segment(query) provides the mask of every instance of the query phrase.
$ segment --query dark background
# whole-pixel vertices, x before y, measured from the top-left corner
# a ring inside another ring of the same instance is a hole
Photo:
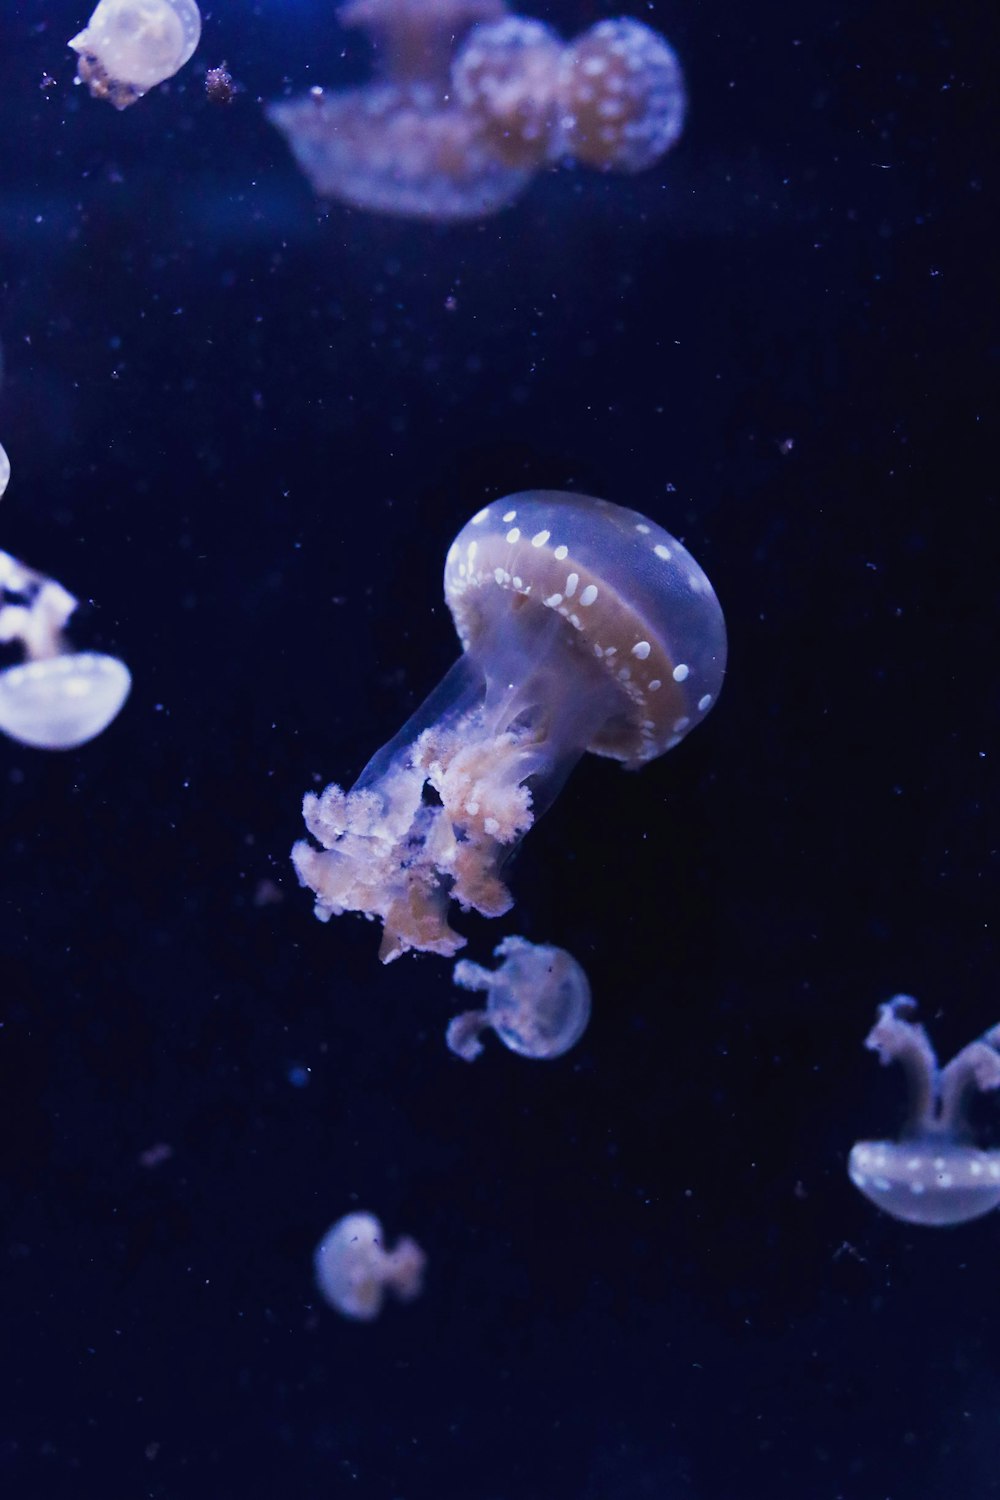
[[[544,173],[514,208],[470,227],[425,226],[317,204],[257,101],[362,75],[364,46],[337,30],[326,0],[239,0],[207,10],[200,52],[177,81],[120,115],[74,88],[66,40],[86,19],[87,4],[7,2],[0,28],[0,435],[14,463],[0,543],[87,599],[74,639],[124,656],[136,682],[123,716],[92,746],[61,756],[0,743],[0,1493],[12,1500],[313,1500],[912,1500],[1000,1494],[1000,1220],[925,1231],[880,1216],[847,1182],[844,1158],[854,1138],[892,1131],[903,1090],[860,1046],[879,999],[912,990],[945,1056],[997,1019],[997,551],[992,366],[994,12],[967,3],[659,4],[640,12],[678,46],[691,88],[688,130],[676,153],[643,177]],[[524,487],[579,488],[643,510],[685,540],[716,585],[730,626],[730,673],[718,709],[677,751],[635,776],[593,759],[582,764],[515,862],[516,908],[503,922],[460,921],[478,959],[507,931],[566,945],[591,974],[595,1017],[579,1048],[559,1064],[527,1063],[494,1044],[472,1069],[447,1054],[442,1031],[461,1001],[439,959],[376,964],[377,929],[351,917],[319,926],[288,867],[304,789],[353,776],[443,673],[457,651],[439,580],[449,539],[484,500]],[[311,1250],[329,1223],[358,1206],[427,1249],[425,1296],[363,1328],[338,1320],[312,1289]],[[245,90],[227,112],[205,102],[203,70],[225,58]],[[543,14],[571,33],[611,10],[566,3]],[[162,1142],[174,1155],[152,1169],[139,1156]]]

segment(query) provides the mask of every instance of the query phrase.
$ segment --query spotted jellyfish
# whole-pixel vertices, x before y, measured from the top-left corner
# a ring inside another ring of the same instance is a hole
[[[537,168],[547,161],[573,161],[604,171],[635,173],[650,167],[676,143],[683,129],[686,101],[682,70],[676,54],[661,35],[640,22],[626,18],[600,22],[566,45],[550,27],[532,19],[513,16],[475,27],[456,56],[452,71],[456,97],[467,111],[481,121],[486,138],[500,159],[514,166]]]
[[[896,1061],[903,1067],[909,1090],[909,1115],[897,1140],[857,1141],[850,1153],[848,1171],[853,1184],[872,1202],[897,1220],[931,1226],[959,1224],[983,1215],[1000,1205],[1000,1150],[980,1150],[973,1141],[967,1115],[968,1104],[977,1093],[991,1092],[1000,1087],[1000,1024],[961,1050],[942,1070],[923,1026],[913,1020],[918,1006],[912,997],[900,994],[878,1008],[878,1020],[864,1043],[886,1065]]]
[[[714,590],[698,563],[674,537],[639,513],[592,497],[553,491],[529,491],[492,503],[473,516],[448,549],[443,588],[464,652],[402,730],[372,758],[350,791],[334,784],[303,799],[304,820],[313,841],[298,841],[291,854],[301,885],[311,888],[320,920],[352,910],[383,922],[382,962],[414,950],[450,956],[465,944],[449,922],[449,903],[496,918],[513,905],[501,869],[587,750],[638,769],[676,746],[707,714],[721,689],[726,657],[725,624]]]
[[[426,1255],[410,1237],[402,1237],[391,1251],[386,1249],[381,1222],[367,1212],[355,1212],[342,1217],[327,1232],[316,1249],[314,1263],[317,1284],[326,1301],[343,1316],[359,1321],[372,1321],[380,1313],[387,1290],[403,1301],[412,1300],[421,1293],[426,1262]]]
[[[485,1030],[493,1030],[506,1047],[522,1056],[543,1059],[559,1058],[574,1046],[588,1026],[591,1006],[590,986],[584,970],[566,950],[548,945],[537,945],[517,936],[508,936],[494,950],[494,956],[504,960],[494,972],[468,960],[460,960],[453,970],[453,982],[465,990],[487,992],[486,1008],[464,1012],[450,1021],[445,1038],[449,1049],[464,1060],[472,1062],[484,1051],[480,1037]]]
[[[0,730],[23,745],[44,749],[73,749],[99,735],[117,715],[130,691],[131,677],[125,665],[117,658],[100,653],[72,651],[65,642],[64,629],[79,602],[57,582],[29,568],[0,549],[0,643],[21,643],[26,660],[0,671]]]
[[[458,221],[492,214],[511,202],[530,181],[531,171],[504,164],[490,149],[479,123],[455,102],[448,72],[454,49],[474,23],[502,15],[505,0],[351,0],[337,12],[341,25],[366,29],[374,42],[376,74],[365,87],[328,91],[316,87],[303,96],[270,104],[266,116],[285,137],[299,165],[319,195],[382,214],[442,221]]]
[[[79,55],[77,81],[85,83],[93,97],[106,100],[120,110],[128,108],[152,88],[174,76],[192,57],[200,40],[201,16],[195,0],[100,0],[86,27],[67,44]]]

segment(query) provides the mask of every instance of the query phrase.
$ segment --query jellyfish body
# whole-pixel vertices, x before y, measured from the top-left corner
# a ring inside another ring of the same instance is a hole
[[[86,27],[67,44],[79,54],[78,79],[87,85],[92,96],[107,100],[120,110],[130,106],[152,88],[176,74],[191,58],[200,40],[201,16],[195,0],[100,0]]]
[[[421,1292],[426,1259],[424,1253],[412,1239],[403,1236],[392,1251],[386,1249],[380,1221],[368,1212],[355,1212],[342,1217],[327,1232],[316,1249],[314,1263],[317,1284],[326,1301],[342,1315],[358,1321],[370,1321],[379,1316],[387,1290],[403,1301],[413,1300]]]
[[[706,575],[680,542],[638,513],[596,498],[534,490],[485,506],[461,531],[447,554],[444,589],[464,653],[399,734],[371,760],[350,792],[334,784],[303,802],[305,825],[320,848],[301,840],[292,851],[299,881],[312,889],[321,921],[350,909],[383,921],[381,959],[387,962],[410,949],[451,955],[465,942],[448,924],[449,901],[487,916],[501,915],[513,903],[502,877],[502,865],[557,793],[577,760],[588,750],[637,768],[675,746],[709,712],[722,683],[726,650],[723,614]]]
[[[891,1216],[906,1222],[931,1226],[953,1225],[980,1217],[1000,1205],[1000,1151],[979,1149],[972,1140],[966,1113],[970,1097],[1000,1088],[1000,1025],[963,1049],[941,1070],[924,1028],[913,1020],[917,1002],[901,994],[878,1008],[878,1020],[864,1043],[886,1065],[895,1061],[905,1069],[910,1095],[910,1114],[897,1140],[858,1141],[851,1150],[847,1171],[853,1183],[868,1199]]]
[[[65,646],[64,629],[78,602],[60,584],[29,569],[5,552],[0,551],[0,643],[18,642],[25,648],[26,660],[0,671],[0,730],[27,747],[47,749],[75,748],[99,735],[118,714],[130,690],[131,678],[126,665],[116,658],[102,653],[69,651]]]
[[[8,486],[10,478],[11,470],[9,458],[2,444],[0,444],[0,497],[1,499]]]
[[[560,1057],[577,1043],[588,1025],[591,1006],[590,987],[585,972],[572,955],[558,947],[533,944],[520,937],[510,935],[494,949],[494,955],[503,961],[494,972],[467,960],[459,960],[453,972],[453,983],[467,990],[487,992],[486,1009],[465,1012],[451,1020],[445,1037],[450,1050],[466,1061],[473,1061],[482,1054],[481,1033],[491,1028],[508,1049],[528,1058],[549,1059]]]

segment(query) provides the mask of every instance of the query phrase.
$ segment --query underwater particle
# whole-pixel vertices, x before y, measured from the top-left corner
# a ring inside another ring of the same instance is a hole
[[[966,1111],[975,1094],[995,1091],[1000,1085],[1000,1025],[962,1049],[942,1070],[923,1026],[913,1021],[918,1006],[912,997],[900,994],[878,1008],[878,1019],[864,1045],[877,1053],[883,1066],[898,1061],[906,1074],[910,1098],[910,1113],[897,1140],[858,1141],[849,1154],[848,1173],[853,1183],[871,1202],[894,1218],[910,1223],[935,1226],[959,1224],[981,1216],[1000,1205],[1000,1150],[980,1150],[972,1140]]]
[[[67,44],[79,54],[77,80],[86,84],[93,98],[106,99],[120,111],[135,102],[152,88],[175,75],[192,57],[200,39],[201,19],[196,0],[100,0],[85,28]]]
[[[327,1302],[344,1316],[361,1321],[372,1321],[380,1313],[387,1289],[402,1301],[412,1300],[421,1293],[426,1262],[426,1255],[410,1237],[402,1237],[391,1252],[385,1248],[381,1223],[375,1216],[365,1212],[354,1212],[342,1217],[327,1232],[316,1249],[314,1262],[317,1285]]]
[[[565,46],[556,32],[542,21],[510,15],[494,23],[475,27],[454,60],[452,76],[456,97],[465,111],[481,120],[492,150],[508,165],[536,169],[551,155],[551,136],[559,113],[557,94],[559,65]]]
[[[502,877],[504,865],[587,750],[637,769],[677,745],[707,714],[720,692],[726,660],[725,625],[720,605],[704,572],[681,544],[644,515],[597,498],[554,491],[529,491],[496,501],[479,511],[460,532],[447,553],[443,588],[464,653],[394,739],[375,754],[349,792],[334,784],[303,799],[304,824],[318,846],[302,839],[291,852],[299,883],[312,889],[319,920],[353,910],[384,923],[380,957],[386,963],[410,949],[452,956],[465,942],[448,924],[449,902],[494,918],[513,905]]]
[[[236,91],[234,81],[224,62],[217,67],[207,69],[205,80],[206,97],[211,103],[222,106],[231,104]]]
[[[472,1062],[483,1052],[481,1033],[492,1028],[507,1048],[527,1058],[552,1059],[561,1056],[576,1044],[588,1025],[591,1007],[590,986],[584,970],[569,953],[558,947],[534,944],[518,936],[508,936],[494,950],[494,957],[504,960],[494,972],[467,960],[460,960],[453,970],[453,982],[462,989],[487,992],[487,1008],[463,1013],[451,1021],[445,1034],[449,1049],[464,1060]]]
[[[119,659],[102,653],[70,651],[64,639],[64,627],[79,602],[58,583],[29,569],[8,554],[0,550],[0,643],[20,642],[25,650],[25,661],[0,671],[0,730],[27,747],[47,749],[72,749],[98,736],[118,714],[131,688],[130,672]]]
[[[11,471],[9,458],[4,447],[0,443],[0,499],[5,493],[9,483]]]
[[[314,89],[300,97],[274,103],[267,108],[267,118],[285,137],[296,160],[318,195],[384,214],[441,221],[457,221],[492,214],[511,202],[530,180],[530,172],[506,166],[491,150],[478,121],[456,103],[451,94],[449,68],[454,48],[474,23],[503,14],[503,0],[353,0],[337,13],[342,25],[367,29],[374,42],[376,77],[365,87],[336,91]]]
[[[598,22],[568,46],[560,59],[558,91],[561,114],[557,154],[566,154],[584,164],[604,170],[634,173],[647,169],[673,146],[682,132],[686,105],[682,71],[676,54],[663,37],[639,21],[625,18]]]

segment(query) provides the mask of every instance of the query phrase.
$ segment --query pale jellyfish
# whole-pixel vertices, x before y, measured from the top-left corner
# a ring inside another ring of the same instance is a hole
[[[518,936],[508,936],[494,950],[494,956],[504,960],[494,972],[467,960],[460,960],[453,970],[453,982],[463,989],[487,992],[486,1009],[468,1011],[452,1019],[445,1035],[449,1049],[466,1061],[474,1061],[484,1051],[480,1037],[485,1030],[493,1029],[506,1047],[522,1056],[543,1059],[560,1057],[577,1043],[588,1025],[591,1007],[590,986],[584,970],[568,951],[548,945],[535,945]]]
[[[337,13],[341,24],[367,29],[375,42],[376,79],[365,87],[329,92],[316,88],[301,97],[269,105],[267,117],[284,134],[298,163],[318,194],[379,213],[437,220],[460,220],[492,214],[513,200],[530,179],[530,172],[506,166],[491,150],[478,121],[454,103],[448,69],[454,47],[473,23],[503,14],[504,0],[353,0]]]
[[[980,1217],[1000,1205],[1000,1151],[979,1149],[972,1138],[966,1110],[973,1097],[1000,1088],[1000,1024],[964,1048],[942,1070],[923,1026],[914,1022],[917,1004],[910,996],[900,995],[878,1007],[878,1020],[864,1043],[886,1065],[895,1061],[904,1068],[909,1089],[909,1115],[897,1140],[857,1141],[850,1153],[848,1171],[853,1184],[871,1201],[895,1219],[923,1225],[952,1225]]]
[[[65,645],[64,629],[78,602],[60,584],[28,568],[4,551],[0,551],[0,643],[21,643],[26,660],[0,671],[0,730],[26,746],[47,749],[67,749],[81,745],[101,733],[119,713],[132,683],[127,667],[115,657],[95,652],[74,652]]]
[[[11,469],[9,458],[2,444],[0,444],[0,497],[1,499],[9,484]]]
[[[386,1250],[380,1221],[370,1213],[356,1212],[342,1217],[327,1232],[316,1249],[314,1262],[317,1285],[327,1302],[344,1316],[361,1321],[369,1321],[379,1316],[387,1290],[404,1302],[421,1294],[426,1255],[412,1239],[403,1236],[392,1251]]]
[[[494,918],[512,906],[501,868],[539,815],[550,804],[578,759],[588,750],[637,769],[677,745],[707,715],[721,688],[727,652],[722,608],[703,570],[679,542],[642,514],[591,497],[551,491],[530,491],[491,503],[469,520],[448,551],[443,589],[464,653],[396,737],[373,757],[349,792],[334,783],[302,804],[307,830],[321,847],[300,840],[291,853],[300,882],[313,890],[320,920],[352,910],[384,923],[380,957],[386,963],[410,949],[451,956],[465,943],[448,923],[449,902]]]
[[[456,57],[452,71],[456,97],[465,109],[481,121],[486,138],[501,160],[524,168],[566,158],[606,171],[636,172],[651,166],[676,142],[682,130],[686,106],[682,71],[676,55],[662,36],[640,22],[625,18],[600,22],[566,45],[548,25],[519,16],[475,27]]]
[[[106,99],[120,110],[130,106],[152,88],[175,75],[191,58],[200,40],[201,16],[195,0],[100,0],[86,27],[67,44],[79,54],[77,75],[95,98]]]

